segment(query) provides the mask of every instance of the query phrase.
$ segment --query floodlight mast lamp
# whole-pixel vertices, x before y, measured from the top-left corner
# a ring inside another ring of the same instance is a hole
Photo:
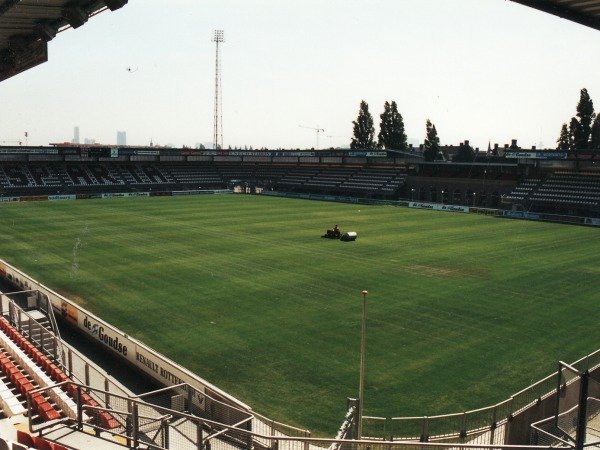
[[[359,393],[358,416],[357,423],[358,421],[357,438],[362,439],[362,432],[363,426],[362,422],[363,418],[364,394],[364,383],[365,361],[366,328],[366,298],[368,294],[368,291],[364,290],[361,292],[363,296],[362,309],[361,332],[360,366],[359,383]]]
[[[220,60],[219,44],[224,42],[224,34],[223,30],[215,30],[212,41],[216,43],[215,66],[215,87],[214,110],[214,122],[213,145],[214,149],[223,148],[222,114],[221,83]]]

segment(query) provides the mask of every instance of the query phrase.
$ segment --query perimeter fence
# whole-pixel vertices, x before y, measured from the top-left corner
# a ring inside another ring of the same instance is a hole
[[[37,394],[45,395],[46,391],[59,388],[74,393],[77,407],[77,419],[65,418],[50,424],[30,422],[30,431],[42,435],[47,428],[55,428],[58,422],[72,428],[81,430],[84,426],[90,427],[101,435],[106,432],[123,438],[129,447],[137,448],[141,446],[161,450],[173,449],[182,450],[192,449],[201,450],[323,450],[327,449],[352,450],[550,450],[551,446],[526,446],[480,445],[449,443],[433,443],[367,440],[328,439],[294,436],[282,436],[258,433],[253,430],[255,421],[262,422],[261,418],[250,414],[236,422],[228,425],[201,418],[186,412],[149,404],[141,399],[121,396],[113,393],[100,391],[75,383],[65,382],[57,385],[32,391],[28,395],[29,417],[34,417],[30,399]],[[99,397],[107,397],[111,408],[92,406],[85,402],[85,393]],[[155,392],[148,396],[167,398],[168,392],[161,393]]]
[[[430,416],[404,417],[385,417],[363,416],[363,435],[371,439],[383,439],[391,441],[402,440],[418,440],[424,442],[468,443],[482,445],[493,445],[513,442],[519,433],[527,438],[520,439],[524,442],[529,442],[530,425],[541,417],[534,417],[528,424],[518,423],[518,427],[525,431],[517,431],[516,419],[521,415],[528,418],[531,414],[523,414],[532,407],[540,409],[540,415],[545,410],[549,410],[547,404],[554,404],[553,399],[558,391],[557,384],[557,373],[555,372],[497,404],[482,408],[458,413]],[[578,372],[600,373],[600,349],[570,364]],[[569,404],[562,409],[568,409],[573,405]]]

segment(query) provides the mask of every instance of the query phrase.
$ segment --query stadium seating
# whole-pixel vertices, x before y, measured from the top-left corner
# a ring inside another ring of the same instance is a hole
[[[49,450],[67,450],[67,448],[61,445],[47,440],[41,437],[29,434],[21,430],[17,430],[17,443],[23,445],[26,449]],[[13,449],[15,448],[13,445]]]
[[[527,178],[517,185],[510,194],[504,197],[505,201],[524,204],[542,205],[561,205],[565,207],[582,208],[592,208],[600,206],[600,173],[594,172],[577,172],[561,170],[551,174],[544,179],[538,178]]]
[[[408,174],[404,168],[396,167],[306,163],[302,165],[287,163],[246,162],[198,161],[191,162],[147,160],[126,161],[120,160],[83,161],[79,159],[58,161],[10,161],[0,163],[0,196],[26,196],[76,194],[84,195],[134,191],[162,192],[204,189],[229,189],[236,183],[286,192],[297,192],[385,199],[414,198],[415,194],[407,195],[406,188]],[[483,167],[459,166],[423,166],[417,176],[436,178],[463,178],[488,180],[500,179],[507,184],[516,183],[511,191],[501,198],[505,205],[522,205],[524,209],[586,214],[600,211],[600,172],[559,170],[549,174],[534,173],[517,183],[513,172],[490,174]],[[461,193],[453,192],[445,201],[461,204],[475,204],[474,195],[461,188]],[[486,197],[484,192],[477,192],[477,203],[482,204]],[[417,198],[430,197],[421,194],[423,187],[419,187]],[[497,204],[497,200],[487,203]]]
[[[41,387],[51,386],[55,384],[71,381],[69,377],[42,352],[29,341],[2,317],[0,321],[0,344],[7,350],[5,354],[0,354],[0,366],[2,370],[23,396],[27,396],[28,391]],[[77,387],[73,384],[65,384],[64,388],[65,392],[59,392],[55,389],[45,391],[53,403],[59,407],[62,412],[73,418],[76,417],[77,407],[73,400],[77,398]],[[91,407],[90,412],[84,416],[86,421],[90,415],[99,425],[106,429],[112,429],[122,426],[109,412],[95,409],[101,405],[87,393],[81,392],[81,399],[82,403]],[[32,400],[37,411],[44,420],[54,420],[61,417],[47,399],[38,393]],[[25,412],[22,404],[20,409],[11,398],[9,394],[5,394],[0,400],[5,414],[19,414]],[[0,393],[3,387],[0,383]]]

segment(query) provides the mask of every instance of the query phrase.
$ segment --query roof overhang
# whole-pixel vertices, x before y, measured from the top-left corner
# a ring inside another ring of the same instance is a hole
[[[563,18],[595,29],[600,31],[600,0],[511,0],[514,2],[522,4]]]
[[[77,28],[86,23],[89,18],[105,10],[116,10],[127,4],[129,0],[0,0],[0,81],[4,80],[48,60],[47,44],[60,32],[70,27]]]

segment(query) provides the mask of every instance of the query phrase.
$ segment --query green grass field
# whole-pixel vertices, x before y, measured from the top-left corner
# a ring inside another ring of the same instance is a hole
[[[361,290],[368,289],[367,355],[365,414],[389,416],[438,414],[485,406],[505,398],[554,370],[557,359],[571,361],[599,347],[600,242],[598,229],[401,208],[342,204],[253,196],[195,196],[9,204],[0,204],[0,256],[23,270],[244,401],[271,418],[332,436],[344,417],[347,396],[357,396],[360,334]],[[358,241],[350,243],[320,239],[321,234],[335,223],[359,233]]]

